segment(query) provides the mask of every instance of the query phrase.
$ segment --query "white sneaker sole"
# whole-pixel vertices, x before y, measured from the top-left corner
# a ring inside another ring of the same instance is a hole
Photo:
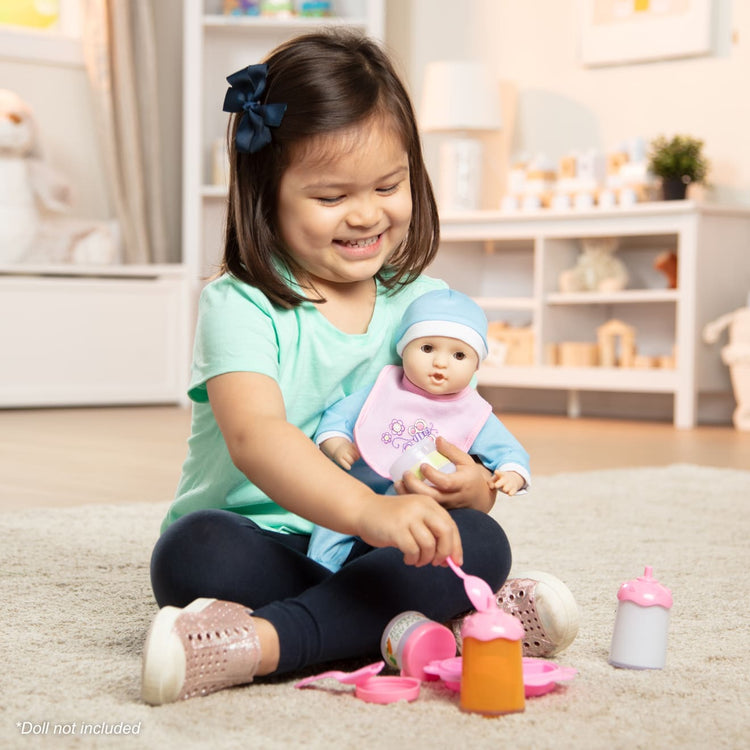
[[[529,571],[512,572],[511,577],[532,579],[538,582],[534,590],[535,607],[541,624],[548,637],[556,644],[549,657],[563,650],[573,642],[579,630],[580,618],[578,607],[572,594],[567,586],[558,578],[547,572],[533,570]]]
[[[143,701],[151,705],[159,705],[176,701],[185,683],[186,660],[184,647],[180,638],[173,631],[174,623],[183,612],[199,612],[216,600],[209,598],[202,598],[194,601],[185,608],[167,606],[160,609],[153,621],[148,633],[144,649],[142,663],[142,677],[141,696]]]

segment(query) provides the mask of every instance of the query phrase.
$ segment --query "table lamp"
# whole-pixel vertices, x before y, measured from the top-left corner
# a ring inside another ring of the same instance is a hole
[[[442,211],[470,211],[479,209],[482,180],[483,144],[477,136],[480,132],[498,130],[502,127],[499,83],[483,63],[469,61],[440,61],[427,64],[420,110],[420,123],[422,132],[434,132],[451,134],[440,144],[440,161],[438,185],[438,203]]]

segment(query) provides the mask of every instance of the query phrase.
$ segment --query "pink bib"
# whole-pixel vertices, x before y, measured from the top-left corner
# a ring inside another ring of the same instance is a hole
[[[354,427],[355,442],[365,462],[380,475],[390,479],[389,469],[403,451],[427,437],[442,436],[458,447],[467,452],[492,412],[492,407],[470,386],[458,393],[441,396],[430,394],[415,386],[405,377],[401,367],[391,365],[383,368],[365,402]]]

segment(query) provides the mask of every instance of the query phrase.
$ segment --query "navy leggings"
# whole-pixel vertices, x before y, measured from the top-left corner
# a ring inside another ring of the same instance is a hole
[[[184,607],[197,597],[213,597],[243,604],[274,625],[280,640],[280,662],[275,674],[282,674],[335,659],[377,657],[382,633],[390,619],[405,610],[416,610],[441,623],[471,609],[462,583],[450,569],[428,565],[420,568],[403,564],[402,552],[394,548],[373,548],[358,540],[342,569],[335,574],[305,556],[310,536],[284,534],[261,529],[253,521],[232,512],[212,509],[193,512],[171,524],[156,543],[151,562],[151,581],[157,604]],[[464,553],[464,570],[482,577],[496,590],[504,583],[511,566],[510,546],[503,530],[490,516],[470,508],[449,511],[460,531]]]

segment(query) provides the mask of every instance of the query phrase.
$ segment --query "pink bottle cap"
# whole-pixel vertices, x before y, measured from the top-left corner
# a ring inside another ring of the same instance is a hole
[[[420,680],[414,677],[382,676],[375,676],[356,686],[354,695],[359,699],[369,703],[386,704],[403,700],[412,701],[418,698],[420,691]]]
[[[520,621],[511,615],[498,608],[497,609],[474,613],[465,619],[462,626],[461,634],[463,639],[470,638],[483,641],[488,641],[500,638],[513,641],[520,641],[524,635],[524,628]]]
[[[448,658],[456,654],[456,643],[455,638],[451,630],[437,622],[427,622],[418,627],[409,636],[404,646],[401,656],[401,674],[421,680],[430,680],[436,678],[424,672],[424,667],[431,662]]]
[[[646,565],[644,575],[622,584],[618,591],[617,597],[619,601],[629,601],[643,607],[658,606],[668,609],[672,607],[673,601],[670,590],[658,582],[652,575],[652,567]]]

